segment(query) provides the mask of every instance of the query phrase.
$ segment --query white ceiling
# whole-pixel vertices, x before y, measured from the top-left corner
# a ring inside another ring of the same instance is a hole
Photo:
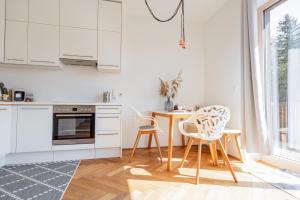
[[[186,19],[195,21],[199,21],[203,22],[206,21],[216,13],[228,0],[185,0],[185,11]],[[150,6],[152,7],[155,14],[161,18],[165,18],[170,16],[173,11],[174,11],[178,4],[179,0],[148,0]],[[145,0],[128,0],[126,1],[130,14],[139,15],[149,15],[145,4]]]

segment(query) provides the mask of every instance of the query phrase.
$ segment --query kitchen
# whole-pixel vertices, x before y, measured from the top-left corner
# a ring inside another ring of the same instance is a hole
[[[299,64],[300,34],[299,0],[111,0],[0,0],[0,199],[13,200],[56,200],[109,199],[113,200],[170,199],[233,199],[294,200],[299,199],[299,152],[289,149],[298,145],[297,122],[299,100],[297,96],[297,76],[290,76]],[[292,40],[281,38],[286,33],[293,34]],[[285,23],[288,19],[294,23]]]
[[[63,0],[49,1],[24,0],[20,1],[12,0],[0,0],[1,16],[1,50],[0,65],[8,69],[15,68],[16,72],[24,70],[41,70],[46,74],[52,71],[62,71],[65,64],[71,66],[77,65],[89,67],[101,71],[119,72],[121,67],[122,1],[104,1],[92,0],[88,2]],[[117,102],[116,92],[112,95],[112,100],[106,98],[104,103],[94,96],[94,101],[70,101],[62,96],[57,96],[60,100],[51,98],[44,102],[35,96],[36,92],[32,91],[28,92],[27,88],[19,84],[14,90],[8,89],[2,83],[0,104],[1,132],[3,136],[1,148],[1,165],[8,164],[22,163],[30,161],[47,161],[115,156],[121,157],[121,104]],[[4,74],[5,69],[3,67],[0,74]]]

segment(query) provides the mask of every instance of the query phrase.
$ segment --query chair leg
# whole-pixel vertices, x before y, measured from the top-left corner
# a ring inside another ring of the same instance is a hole
[[[217,142],[219,144],[220,148],[223,158],[226,162],[229,169],[231,173],[231,175],[232,175],[235,182],[236,183],[238,182],[232,167],[228,158],[227,154],[225,152],[224,148],[220,139],[218,139]]]
[[[135,141],[131,156],[129,160],[130,163],[133,157],[139,142],[141,135],[141,134],[139,131]]]
[[[152,143],[152,136],[153,138],[152,134],[149,134],[148,147],[150,150]]]
[[[215,159],[215,166],[218,166],[218,159],[217,146],[215,145],[217,145],[215,141],[212,143],[214,157]]]
[[[209,143],[209,147],[212,161],[213,161],[213,166],[217,165],[216,164],[215,156],[214,152],[213,145],[212,143]]]
[[[157,133],[155,131],[154,136],[157,146],[158,150],[161,162],[162,163],[163,162],[162,157],[162,155],[159,142]]]
[[[182,138],[182,146],[183,146],[187,145],[185,143],[185,136],[183,134],[181,140]]]
[[[240,156],[240,161],[243,163],[244,162],[243,155],[241,151],[241,148],[238,141],[238,136],[236,135],[235,134],[234,138],[238,152]]]
[[[198,154],[197,165],[196,180],[196,184],[199,184],[199,174],[201,162],[201,154],[202,146],[202,142],[200,139],[198,146]]]
[[[180,165],[179,168],[182,168],[186,159],[188,155],[190,150],[193,143],[193,139],[191,138],[189,138],[189,141],[185,151],[184,156]]]
[[[227,156],[227,151],[228,147],[227,149],[228,145],[228,138],[225,134],[224,137],[224,151]],[[226,165],[226,161],[224,160],[223,159],[223,164]]]

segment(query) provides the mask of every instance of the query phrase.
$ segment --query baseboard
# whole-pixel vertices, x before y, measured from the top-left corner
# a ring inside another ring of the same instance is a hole
[[[45,162],[58,161],[75,160],[94,159],[109,158],[118,157],[122,157],[122,149],[120,148],[105,148],[101,149],[87,149],[73,150],[55,151],[43,152],[19,153],[15,153],[6,155],[2,160],[0,157],[0,166],[2,166],[6,164],[21,164],[28,163]]]
[[[300,173],[300,162],[299,162],[292,160],[287,159],[282,157],[273,155],[274,156],[267,156],[262,158],[262,161],[273,166],[277,167],[281,169],[287,169],[293,171],[297,173]]]

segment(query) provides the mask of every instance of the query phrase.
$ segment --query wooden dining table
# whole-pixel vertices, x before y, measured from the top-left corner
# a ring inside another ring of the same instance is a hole
[[[177,119],[186,119],[190,117],[195,113],[191,111],[175,111],[171,112],[165,111],[154,111],[153,110],[152,115],[154,118],[159,117],[169,118],[168,139],[168,153],[167,170],[170,171],[172,170],[172,161],[173,147],[173,143],[174,125],[174,121]],[[152,139],[152,135],[149,135],[149,140],[148,147],[151,147]],[[182,140],[182,144],[183,146],[185,145],[185,141],[183,136]]]

